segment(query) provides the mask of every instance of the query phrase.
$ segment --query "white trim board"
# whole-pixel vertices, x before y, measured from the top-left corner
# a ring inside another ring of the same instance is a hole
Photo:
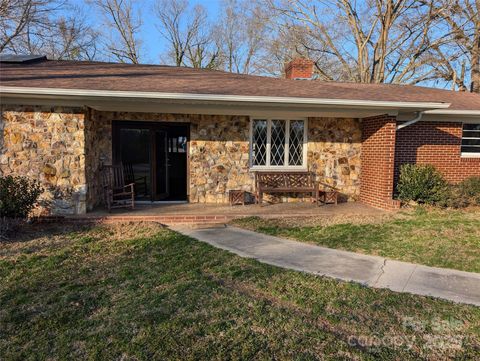
[[[407,109],[444,109],[449,107],[451,103],[437,102],[411,102],[341,99],[319,98],[285,97],[255,96],[212,94],[203,94],[181,93],[127,91],[94,90],[78,89],[41,88],[0,86],[0,94],[5,95],[27,96],[34,97],[56,97],[79,98],[84,100],[107,99],[140,99],[182,101],[203,101],[245,103],[316,105],[336,107],[380,108]]]

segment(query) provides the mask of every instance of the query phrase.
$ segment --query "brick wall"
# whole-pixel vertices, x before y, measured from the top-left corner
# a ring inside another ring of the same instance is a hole
[[[387,115],[365,118],[362,119],[362,147],[361,160],[360,187],[360,200],[365,203],[383,209],[391,209],[399,207],[399,202],[393,200],[394,168],[396,122],[396,118]]]
[[[396,140],[397,145],[395,159],[395,180],[398,179],[400,165],[408,163],[430,164],[436,167],[446,178],[450,182],[457,183],[471,176],[480,176],[480,158],[462,158],[460,149],[462,132],[462,123],[458,122],[418,122],[418,123],[397,131]]]

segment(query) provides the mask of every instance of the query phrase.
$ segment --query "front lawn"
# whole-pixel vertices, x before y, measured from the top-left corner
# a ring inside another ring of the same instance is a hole
[[[336,281],[262,264],[254,260],[242,258],[178,234],[155,224],[126,224],[82,229],[52,227],[46,230],[33,229],[20,239],[0,245],[0,360],[89,359],[93,360],[240,359],[353,359],[357,360],[458,359],[475,359],[480,353],[480,308],[385,290],[365,288],[357,284]]]
[[[380,256],[403,261],[428,265],[474,272],[480,272],[480,210],[461,211],[445,210],[427,210],[422,207],[416,210],[403,212],[393,217],[386,217],[383,221],[363,222],[350,221],[343,219],[339,224],[312,225],[312,220],[306,225],[302,219],[292,220],[264,219],[253,217],[236,220],[235,225],[271,235],[286,237],[327,247]]]

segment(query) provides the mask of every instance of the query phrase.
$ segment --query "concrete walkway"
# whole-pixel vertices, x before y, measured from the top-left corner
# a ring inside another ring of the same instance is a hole
[[[355,281],[371,287],[386,288],[395,291],[436,297],[457,302],[480,306],[480,274],[432,267],[391,260],[379,257],[332,249],[261,234],[251,231],[229,226],[219,226],[206,228],[173,227],[174,230],[212,245],[232,252],[243,257],[253,258],[265,263],[281,267],[339,279],[347,281]]]

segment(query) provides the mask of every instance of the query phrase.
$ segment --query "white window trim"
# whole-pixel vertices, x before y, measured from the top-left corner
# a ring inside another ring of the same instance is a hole
[[[461,152],[461,158],[480,158],[480,145],[477,152]],[[461,142],[462,144],[463,143],[463,139],[480,139],[480,138],[476,137],[465,137],[463,136],[464,132],[464,128],[465,124],[472,124],[472,123],[462,123],[462,131]],[[464,145],[460,144],[460,149]],[[474,123],[473,124],[477,124],[478,123]]]
[[[249,164],[250,170],[255,171],[304,171],[308,170],[307,162],[308,132],[308,118],[296,117],[276,117],[254,116],[250,116],[249,139]],[[270,165],[271,137],[271,120],[282,120],[286,121],[285,150],[285,165],[281,166]],[[290,125],[290,120],[302,120],[304,123],[303,146],[303,151],[302,166],[288,166],[289,147]],[[267,165],[263,166],[253,165],[253,120],[267,120],[267,134],[266,161]]]

